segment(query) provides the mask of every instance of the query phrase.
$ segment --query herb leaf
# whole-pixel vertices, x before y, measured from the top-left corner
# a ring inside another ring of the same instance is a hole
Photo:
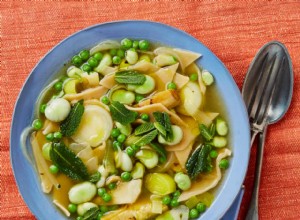
[[[211,134],[210,129],[205,126],[204,124],[200,124],[199,127],[200,132],[201,136],[206,140],[204,141],[211,141],[213,139],[213,135]]]
[[[140,136],[132,135],[127,138],[126,143],[127,145],[131,145],[134,144],[138,146],[143,146],[148,144],[153,140],[154,140],[158,133],[156,129],[154,130],[153,130],[146,134],[142,136]]]
[[[113,120],[114,120],[124,125],[131,123],[136,120],[137,114],[137,113],[133,111],[128,110],[124,105],[117,101],[112,101],[112,102],[109,106],[110,111],[112,115]]]
[[[167,153],[164,147],[158,143],[150,143],[150,145],[161,157],[163,161],[166,161],[167,159]]]
[[[53,143],[50,152],[50,157],[53,163],[58,167],[61,172],[65,174],[72,179],[77,180],[87,180],[89,179],[89,175],[87,169],[85,165],[80,158],[77,157],[73,151],[71,151],[68,147],[64,146],[66,145],[62,142],[58,143]]]
[[[163,137],[168,141],[172,141],[173,139],[173,133],[171,125],[171,123],[169,115],[165,112],[153,112],[153,115],[155,119],[161,126],[157,126],[156,124],[156,127],[160,132]],[[161,128],[163,127],[164,129]],[[165,133],[164,131],[165,129]]]
[[[142,124],[135,129],[134,134],[137,135],[141,135],[146,133],[154,129],[155,129],[154,124],[150,122],[148,122],[143,124]]]
[[[76,131],[80,123],[82,116],[84,112],[83,100],[80,100],[72,107],[70,112],[66,119],[61,123],[60,128],[61,132],[63,135],[64,136],[69,137],[73,135]]]
[[[100,211],[101,210],[97,207],[94,207],[90,209],[86,212],[85,213],[82,217],[82,220],[96,220],[98,215],[99,215]]]
[[[101,177],[101,176],[100,172],[95,172],[97,173],[92,174],[90,177],[89,181],[93,183],[95,183],[99,181]]]
[[[146,79],[145,75],[137,71],[133,70],[124,70],[126,71],[122,71],[115,73],[115,80],[117,83],[130,84],[138,84],[140,85],[144,83]]]
[[[207,171],[210,170],[211,163],[210,162],[208,158],[209,153],[211,149],[211,146],[207,144],[203,145],[200,145],[192,154],[188,160],[186,164],[186,168],[189,176],[193,179],[195,179],[199,174]]]

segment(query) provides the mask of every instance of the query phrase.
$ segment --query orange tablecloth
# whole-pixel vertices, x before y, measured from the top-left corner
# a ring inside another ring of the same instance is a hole
[[[1,43],[0,72],[0,190],[0,219],[35,219],[23,201],[19,193],[13,176],[9,156],[9,133],[13,108],[18,94],[30,71],[46,52],[63,39],[73,33],[83,28],[99,23],[116,20],[133,19],[140,19],[156,21],[171,25],[187,32],[195,37],[209,47],[225,64],[233,76],[240,89],[249,64],[258,49],[268,41],[276,39],[282,42],[287,46],[293,62],[295,79],[293,100],[287,115],[279,123],[269,127],[266,145],[259,200],[260,219],[300,219],[299,205],[300,201],[300,101],[300,1],[269,1],[251,2],[235,1],[230,3],[226,1],[147,1],[143,2],[135,1],[117,2],[113,1],[81,2],[48,1],[44,2],[14,1],[0,1],[0,29]],[[252,184],[254,167],[255,151],[252,150],[248,173],[245,180],[246,190],[240,213],[240,219],[244,218]]]

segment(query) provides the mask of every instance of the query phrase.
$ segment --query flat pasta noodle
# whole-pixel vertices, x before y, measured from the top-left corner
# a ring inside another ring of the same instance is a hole
[[[128,69],[135,70],[143,72],[151,72],[149,73],[155,72],[160,68],[158,67],[152,63],[145,60],[142,60],[133,65],[128,67]]]
[[[183,191],[178,200],[179,202],[188,200],[190,197],[198,195],[203,193],[213,188],[218,184],[221,179],[222,175],[221,170],[218,165],[221,160],[226,157],[231,156],[231,152],[229,149],[225,148],[220,151],[218,156],[215,162],[214,167],[215,167],[211,172],[201,176],[201,181],[194,181],[192,184],[191,188],[185,191]]]
[[[83,91],[79,93],[75,94],[67,94],[63,96],[63,98],[73,103],[78,101],[81,100],[98,99],[104,95],[108,90],[106,87],[102,86],[97,86],[99,87],[90,88]]]

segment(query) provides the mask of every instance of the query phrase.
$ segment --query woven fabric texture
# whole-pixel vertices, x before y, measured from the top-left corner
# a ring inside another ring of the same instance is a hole
[[[138,1],[134,1],[0,1],[0,34],[1,38],[0,59],[0,193],[0,219],[36,219],[27,207],[18,191],[14,178],[10,162],[9,147],[9,137],[13,108],[20,90],[31,70],[47,51],[69,35],[84,28],[99,23],[117,20],[140,19],[161,22],[175,27],[187,32],[199,40],[213,51],[228,68],[240,89],[248,67],[256,52],[262,45],[271,40],[278,40],[284,43],[290,52],[294,69],[294,90],[293,99],[289,110],[284,118],[280,122],[269,127],[266,143],[259,199],[260,218],[264,220],[273,219],[300,219],[299,205],[300,201],[300,89],[300,1],[294,1]],[[249,169],[245,181],[246,191],[238,219],[244,219],[250,195],[254,173],[255,151],[253,147],[251,154]]]

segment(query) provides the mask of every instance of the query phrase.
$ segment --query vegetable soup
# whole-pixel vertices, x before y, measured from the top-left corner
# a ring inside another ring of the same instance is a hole
[[[223,172],[228,168],[231,151],[228,147],[229,128],[225,118],[225,111],[218,103],[220,98],[214,86],[214,75],[196,64],[197,59],[201,59],[201,54],[176,48],[158,46],[146,40],[134,40],[126,38],[120,41],[107,40],[88,50],[83,50],[73,56],[65,70],[41,92],[36,106],[38,114],[32,124],[31,143],[43,193],[51,195],[54,204],[68,217],[79,220],[114,219],[149,219],[164,220],[197,218],[209,207],[215,197],[210,191],[215,189],[222,178]]]

